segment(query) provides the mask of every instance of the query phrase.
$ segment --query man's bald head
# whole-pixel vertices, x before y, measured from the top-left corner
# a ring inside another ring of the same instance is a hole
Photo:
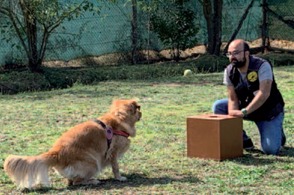
[[[230,51],[230,47],[232,48],[231,50],[235,50],[242,51],[240,50],[245,51],[249,51],[249,45],[242,39],[237,39],[235,40],[234,40],[230,43],[228,51]]]

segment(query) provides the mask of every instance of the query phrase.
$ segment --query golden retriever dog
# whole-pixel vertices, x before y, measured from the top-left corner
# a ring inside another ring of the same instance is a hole
[[[107,166],[111,165],[115,179],[125,182],[126,178],[121,176],[119,169],[118,160],[128,149],[130,144],[129,136],[134,137],[136,134],[135,123],[140,120],[141,116],[140,105],[134,100],[114,100],[109,111],[102,116],[96,119],[87,121],[77,125],[65,132],[55,143],[49,151],[36,156],[21,156],[11,155],[7,157],[4,163],[4,169],[7,174],[16,184],[20,188],[26,188],[28,189],[45,186],[50,186],[48,170],[52,168],[61,175],[67,179],[69,185],[95,185],[100,182],[94,177]]]

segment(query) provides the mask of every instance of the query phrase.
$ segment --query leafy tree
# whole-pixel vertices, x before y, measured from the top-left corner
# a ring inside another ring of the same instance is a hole
[[[88,11],[95,13],[99,13],[99,8],[94,5],[94,3],[88,0],[77,0],[79,1],[71,0],[64,1],[56,0],[0,0],[0,18],[5,19],[5,24],[2,23],[1,35],[2,33],[6,41],[11,41],[13,36],[17,36],[20,42],[21,47],[24,51],[28,60],[28,68],[33,72],[40,72],[42,63],[44,59],[48,40],[53,31],[58,27],[66,20],[71,20],[79,17]],[[9,32],[14,32],[14,35],[13,35]]]
[[[151,15],[151,29],[156,32],[159,38],[163,43],[166,46],[170,48],[175,59],[179,61],[180,55],[180,51],[192,46],[196,44],[196,35],[199,29],[195,24],[195,13],[187,6],[184,5],[187,0],[172,0],[168,2],[164,1],[157,0],[153,0],[149,6],[148,10]]]

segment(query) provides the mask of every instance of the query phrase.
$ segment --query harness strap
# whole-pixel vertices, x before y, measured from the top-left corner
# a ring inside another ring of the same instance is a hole
[[[104,128],[106,135],[107,140],[108,148],[109,149],[112,139],[113,135],[118,135],[128,138],[129,136],[130,135],[126,132],[117,130],[113,130],[112,127],[108,126],[100,120],[96,119],[91,120],[93,121],[100,125]]]
[[[113,130],[113,134],[115,135],[119,135],[127,138],[129,137],[129,134],[126,132],[117,130]]]
[[[112,142],[113,133],[113,129],[109,126],[108,126],[100,120],[96,119],[91,120],[97,123],[103,127],[105,131],[107,140],[108,149],[110,148],[111,140]]]

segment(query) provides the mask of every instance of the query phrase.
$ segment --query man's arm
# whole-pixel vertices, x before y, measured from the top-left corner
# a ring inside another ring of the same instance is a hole
[[[241,111],[239,109],[239,101],[236,93],[234,89],[234,86],[229,85],[227,86],[228,98],[228,113],[229,115],[242,117],[243,116]]]
[[[259,86],[259,90],[256,91],[255,96],[254,98],[246,108],[248,114],[252,113],[263,105],[270,95],[272,83],[273,81],[273,74],[272,69],[269,63],[267,62],[265,62],[260,68],[258,72],[258,76],[260,81]]]
[[[262,106],[268,98],[270,94],[272,82],[272,80],[264,80],[260,82],[259,90],[257,91],[256,92],[255,96],[251,102],[245,109],[246,109],[248,114],[249,114],[253,112]]]
[[[272,81],[270,80],[265,80],[260,82],[259,90],[257,90],[255,96],[252,101],[245,109],[247,110],[247,114],[249,114],[253,112],[263,105],[269,96],[270,94]],[[228,114],[234,116],[240,117],[244,117],[243,113],[239,110],[238,103],[238,99],[233,86],[228,86]]]

